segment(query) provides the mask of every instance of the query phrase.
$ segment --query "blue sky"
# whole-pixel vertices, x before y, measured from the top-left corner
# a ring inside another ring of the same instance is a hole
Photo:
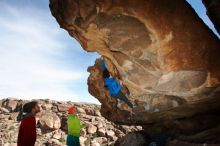
[[[93,65],[95,60],[99,55],[95,53],[88,53],[83,50],[77,41],[70,37],[66,31],[62,29],[60,29],[58,24],[52,16],[49,10],[48,4],[48,0],[1,0],[0,3],[0,98],[13,97],[26,99],[47,98],[61,101],[66,100],[98,103],[98,101],[88,93],[87,80],[88,75],[87,71],[87,67]],[[216,34],[217,34],[212,24],[206,15],[204,7],[200,1],[196,0],[187,0],[195,9],[199,15]]]

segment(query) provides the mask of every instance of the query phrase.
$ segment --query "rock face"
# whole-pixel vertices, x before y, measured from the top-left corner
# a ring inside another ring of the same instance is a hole
[[[217,127],[220,121],[219,115],[220,105],[220,61],[219,57],[220,51],[220,41],[209,29],[196,14],[189,4],[185,1],[167,0],[136,0],[119,0],[115,1],[105,0],[50,0],[50,7],[52,14],[56,19],[62,28],[66,29],[70,35],[76,39],[86,51],[99,53],[103,57],[112,76],[116,77],[118,81],[122,81],[123,85],[123,93],[128,95],[128,99],[137,106],[131,110],[124,102],[119,110],[115,110],[116,102],[109,94],[108,90],[105,88],[99,63],[100,59],[97,59],[94,66],[88,68],[90,75],[88,79],[89,92],[99,100],[102,104],[101,112],[103,116],[112,121],[117,123],[130,124],[145,125],[146,132],[151,133],[158,131],[165,131],[175,136],[188,135],[193,135]]]
[[[218,0],[203,0],[203,2],[207,10],[207,14],[213,23],[215,27],[219,34],[220,34],[220,10],[219,12],[220,6],[220,1]]]

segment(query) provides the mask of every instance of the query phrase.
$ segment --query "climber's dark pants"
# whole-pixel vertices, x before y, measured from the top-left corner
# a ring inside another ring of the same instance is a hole
[[[118,93],[114,95],[112,95],[116,100],[119,99],[124,101],[129,107],[133,108],[133,105],[132,104],[128,99],[121,91],[120,89],[119,93]]]

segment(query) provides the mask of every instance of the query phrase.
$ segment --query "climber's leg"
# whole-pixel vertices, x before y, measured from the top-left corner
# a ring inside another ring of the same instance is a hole
[[[117,107],[120,108],[121,106],[121,102],[119,96],[118,98],[118,94],[113,95],[111,96],[114,97],[117,103]]]
[[[116,97],[124,101],[129,107],[133,108],[133,105],[128,99],[125,95],[126,94],[123,94],[120,90],[119,93],[115,95]]]
[[[103,78],[109,78],[110,74],[108,70],[106,69],[104,69],[103,72]]]

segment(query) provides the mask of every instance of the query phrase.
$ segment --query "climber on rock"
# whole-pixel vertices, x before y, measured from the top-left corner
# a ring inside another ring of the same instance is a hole
[[[80,123],[80,119],[76,116],[76,114],[74,106],[71,106],[69,109],[69,113],[67,121],[68,131],[67,142],[67,146],[80,146],[79,141],[80,132],[82,127],[83,127],[81,121]]]
[[[23,112],[27,114],[23,116],[22,119],[19,129],[17,144],[17,146],[34,146],[36,141],[36,121],[35,116],[39,111],[40,113],[40,108],[37,101],[34,101],[24,104],[23,108]]]
[[[107,87],[110,93],[110,95],[114,97],[117,101],[118,102],[117,107],[120,107],[121,105],[121,101],[119,100],[123,100],[129,107],[133,108],[133,104],[129,101],[125,94],[122,93],[121,89],[122,87],[113,76],[112,78],[109,72],[106,67],[104,60],[103,59],[98,63],[100,63],[102,71],[103,71],[104,82],[106,87]]]

